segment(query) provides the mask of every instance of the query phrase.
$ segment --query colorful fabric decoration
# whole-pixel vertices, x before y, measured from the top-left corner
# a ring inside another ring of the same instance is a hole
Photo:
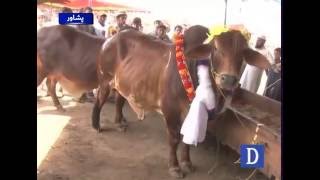
[[[183,51],[184,51],[183,45],[184,41],[184,37],[182,34],[178,35],[175,34],[174,37],[174,43],[176,47],[176,60],[178,71],[180,75],[181,80],[188,97],[191,103],[195,96],[195,92],[191,77],[188,69]]]

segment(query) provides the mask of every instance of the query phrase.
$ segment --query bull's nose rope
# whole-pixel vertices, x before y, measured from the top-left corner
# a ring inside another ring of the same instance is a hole
[[[174,40],[176,55],[176,60],[178,71],[180,75],[181,80],[188,97],[190,102],[192,102],[192,101],[195,96],[195,92],[191,77],[186,63],[184,53],[183,54],[184,47],[183,49],[184,38],[182,34],[180,35],[174,35]]]

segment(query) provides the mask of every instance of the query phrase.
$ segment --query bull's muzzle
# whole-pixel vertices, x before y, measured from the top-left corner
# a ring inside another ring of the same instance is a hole
[[[220,82],[220,86],[222,89],[230,91],[236,88],[237,88],[238,84],[238,78],[236,76],[225,74],[221,74],[220,78],[219,76]]]

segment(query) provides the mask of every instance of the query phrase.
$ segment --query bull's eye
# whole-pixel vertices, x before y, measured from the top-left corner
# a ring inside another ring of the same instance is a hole
[[[221,79],[223,82],[225,80],[225,76],[222,76]]]

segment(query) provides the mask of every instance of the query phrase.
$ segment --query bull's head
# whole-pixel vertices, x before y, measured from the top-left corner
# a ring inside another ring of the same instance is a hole
[[[216,85],[223,90],[227,91],[231,91],[238,87],[240,72],[243,61],[245,61],[249,64],[255,66],[259,68],[264,69],[268,68],[270,64],[266,58],[263,55],[256,51],[252,50],[249,46],[247,41],[240,31],[233,30],[221,33],[221,34],[216,36],[208,43],[204,43],[208,36],[209,30],[202,26],[197,25],[191,27],[185,32],[184,47],[185,51],[185,55],[187,59],[199,59],[210,58],[211,70]]]

